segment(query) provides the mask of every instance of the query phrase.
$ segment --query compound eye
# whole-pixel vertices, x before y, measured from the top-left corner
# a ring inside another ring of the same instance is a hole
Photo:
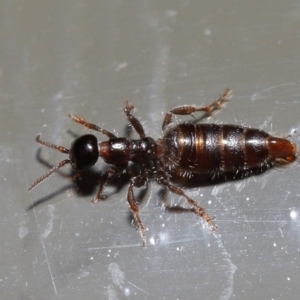
[[[97,139],[94,135],[90,134],[86,134],[86,135],[81,136],[74,141],[71,146],[70,151],[70,157],[72,168],[75,170],[81,170],[89,168],[94,165],[97,161],[99,156],[98,145]]]

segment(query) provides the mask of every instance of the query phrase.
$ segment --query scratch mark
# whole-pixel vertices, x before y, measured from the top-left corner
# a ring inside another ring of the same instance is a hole
[[[50,264],[47,253],[46,248],[44,243],[44,239],[41,239],[42,246],[43,248],[43,252],[44,252],[47,264],[50,275],[50,276],[52,283],[55,294],[58,295],[58,294],[54,279]],[[39,231],[38,221],[37,218],[36,211],[37,210],[33,209],[34,216],[36,225]]]
[[[42,234],[43,239],[47,238],[50,233],[52,232],[53,226],[54,212],[55,208],[54,205],[48,205],[47,210],[47,216],[50,218],[45,228],[43,233]]]
[[[295,83],[291,82],[287,83],[285,83],[278,85],[270,87],[261,91],[261,92],[253,94],[251,97],[252,102],[253,101],[255,101],[266,98],[268,97],[264,94],[266,94],[270,91],[274,89],[278,89],[285,86],[295,86]]]
[[[281,228],[279,228],[280,234],[281,232],[281,237],[284,238],[284,235]]]
[[[233,292],[234,274],[237,269],[237,267],[233,264],[231,260],[231,256],[227,251],[224,246],[219,236],[215,235],[217,243],[218,243],[220,249],[222,249],[222,252],[221,252],[224,257],[224,259],[229,265],[229,270],[226,272],[225,273],[227,276],[227,280],[226,282],[228,286],[225,288],[224,289],[220,297],[220,300],[229,300],[231,297]]]
[[[55,283],[53,275],[51,269],[50,264],[46,250],[45,243],[44,245],[44,241],[43,239],[41,240],[43,249],[46,259],[46,261],[50,275],[50,276],[54,290],[56,295],[58,295],[58,294]]]
[[[152,296],[155,296],[146,291],[140,288],[134,284],[128,281],[128,284],[132,285],[134,287],[138,290],[143,292],[144,293]]]
[[[92,247],[88,248],[88,251],[97,251],[109,249],[115,249],[130,248],[134,248],[140,246],[140,244],[138,243],[136,244],[120,245],[103,246],[99,247]]]
[[[50,275],[51,280],[55,294],[58,296],[59,296],[56,286],[52,270],[51,269],[50,263],[49,260],[46,249],[44,242],[44,239],[41,239],[41,242],[43,250],[47,264]],[[35,221],[38,231],[40,231],[39,229],[37,217],[36,213],[36,209],[34,207],[33,212]],[[32,201],[32,197],[31,199],[31,203],[33,203]],[[26,175],[26,172],[25,173]],[[53,209],[54,211],[54,208]]]
[[[52,97],[52,101],[59,101],[63,99],[65,100],[68,99],[81,99],[88,96],[88,94],[74,95],[70,95],[68,96],[64,95],[63,91],[59,91]]]

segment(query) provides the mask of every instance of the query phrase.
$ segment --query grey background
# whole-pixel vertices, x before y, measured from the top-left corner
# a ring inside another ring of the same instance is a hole
[[[188,189],[187,193],[215,216],[218,227],[217,235],[212,234],[193,213],[173,214],[162,210],[158,203],[160,187],[153,183],[142,202],[140,215],[147,230],[148,248],[142,249],[140,236],[130,224],[126,200],[126,186],[115,194],[113,187],[107,189],[109,200],[93,205],[89,201],[96,194],[97,184],[92,182],[89,191],[79,195],[67,167],[28,194],[27,188],[38,177],[66,157],[61,153],[38,145],[34,139],[38,132],[46,140],[69,147],[74,134],[80,135],[89,131],[68,119],[67,113],[74,113],[122,135],[127,122],[122,111],[124,101],[129,98],[137,107],[136,115],[141,118],[148,134],[156,138],[161,137],[161,126],[164,113],[178,104],[209,104],[227,87],[233,88],[234,97],[223,110],[206,121],[240,124],[260,128],[280,136],[292,135],[291,139],[299,145],[300,73],[300,2],[295,0],[281,1],[173,1],[95,1],[91,0],[39,1],[1,0],[0,5],[0,132],[1,188],[0,233],[0,279],[1,299],[247,299],[299,299],[300,288],[299,173],[298,163],[279,169],[273,169],[259,177],[203,188]],[[169,194],[171,203],[182,203],[182,199]],[[95,168],[97,173],[104,165],[100,161]]]

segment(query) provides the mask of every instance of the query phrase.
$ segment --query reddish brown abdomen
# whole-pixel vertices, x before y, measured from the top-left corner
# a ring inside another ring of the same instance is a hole
[[[200,174],[222,174],[236,172],[245,172],[252,169],[263,168],[270,166],[275,162],[292,162],[296,157],[296,147],[290,141],[273,137],[261,130],[232,125],[200,124],[183,123],[172,127],[167,130],[164,136],[162,144],[163,150],[163,160],[169,169],[180,169],[188,172]]]

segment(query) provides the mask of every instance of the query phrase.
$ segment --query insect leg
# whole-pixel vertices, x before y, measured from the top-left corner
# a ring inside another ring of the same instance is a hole
[[[133,127],[140,137],[142,139],[146,137],[144,130],[142,125],[138,119],[132,115],[132,112],[134,108],[135,107],[128,102],[130,101],[126,101],[125,103],[124,112],[126,115],[130,123]]]
[[[106,185],[108,180],[116,171],[114,168],[110,168],[108,169],[107,169],[101,179],[98,191],[96,197],[95,197],[90,201],[94,204],[100,201],[105,199],[107,197],[103,195],[103,191]]]
[[[167,125],[171,123],[172,123],[172,114],[179,115],[193,115],[194,112],[202,111],[206,113],[206,114],[210,114],[213,111],[220,108],[224,102],[225,102],[230,99],[232,92],[230,89],[226,89],[222,95],[215,101],[212,104],[205,106],[187,105],[178,106],[174,108],[167,113],[163,122],[162,129],[164,130]]]
[[[189,204],[194,210],[194,212],[202,218],[203,218],[206,223],[207,223],[213,232],[214,230],[215,232],[216,228],[211,217],[206,213],[205,209],[200,206],[193,200],[186,195],[183,190],[169,183],[167,180],[160,177],[161,178],[157,178],[157,182],[165,186],[172,192],[180,196],[182,196],[186,199]]]
[[[84,119],[78,116],[69,114],[68,115],[73,121],[78,123],[92,130],[100,132],[105,135],[109,138],[116,138],[116,136],[112,133],[94,124],[88,122]]]
[[[130,209],[133,214],[135,223],[137,224],[140,235],[142,239],[142,246],[145,247],[147,243],[146,242],[146,236],[144,227],[141,220],[139,216],[139,209],[137,205],[133,191],[133,187],[140,187],[143,185],[147,185],[148,181],[147,177],[142,176],[138,176],[133,178],[132,178],[131,182],[129,186],[127,195],[127,199],[129,206]]]

